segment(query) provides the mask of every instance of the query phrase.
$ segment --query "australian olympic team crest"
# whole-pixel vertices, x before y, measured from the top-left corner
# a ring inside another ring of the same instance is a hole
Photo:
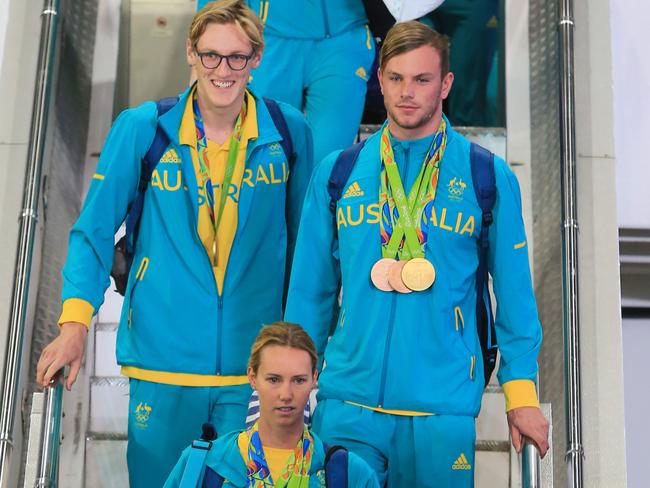
[[[323,488],[327,487],[326,486],[326,482],[325,471],[326,470],[322,469],[316,472],[316,476],[318,484],[317,486]]]
[[[448,190],[448,195],[451,200],[459,201],[463,201],[463,195],[467,185],[460,177],[454,176],[449,182],[447,186]]]
[[[270,154],[275,156],[283,154],[283,150],[281,144],[277,142],[276,142],[269,144],[269,146]]]
[[[145,402],[145,403],[140,402],[135,409],[135,418],[137,426],[144,429],[148,427],[148,421],[152,411],[152,407]]]

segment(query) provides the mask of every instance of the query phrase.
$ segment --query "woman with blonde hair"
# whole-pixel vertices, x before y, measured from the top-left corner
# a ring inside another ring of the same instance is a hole
[[[277,488],[310,488],[317,487],[342,488],[346,486],[374,488],[379,486],[373,471],[361,458],[336,446],[326,446],[304,423],[303,411],[317,380],[317,357],[313,341],[300,326],[284,322],[277,322],[262,329],[252,346],[247,371],[250,384],[259,393],[260,417],[250,429],[227,433],[213,442],[207,440],[196,442],[185,451],[165,484],[165,488],[180,487],[220,488],[225,483],[232,487]]]

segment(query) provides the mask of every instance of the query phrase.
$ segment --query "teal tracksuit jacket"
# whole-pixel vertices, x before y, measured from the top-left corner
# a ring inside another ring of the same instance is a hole
[[[210,469],[225,478],[224,486],[236,488],[247,488],[247,469],[238,446],[237,441],[240,431],[235,431],[217,439],[208,454],[206,461],[206,470]],[[356,488],[379,488],[375,475],[368,465],[355,454],[349,452],[348,465],[348,486]],[[314,441],[314,455],[312,459],[310,473],[309,488],[316,488],[325,487],[325,475],[324,466],[325,450],[322,442],[316,434],[312,433]],[[166,482],[164,488],[179,487],[191,448],[187,448],[182,455]],[[211,488],[209,483],[205,482],[206,474],[204,470],[201,474],[197,487]]]
[[[289,174],[287,159],[278,143],[280,136],[262,99],[257,99],[258,138],[248,143],[244,177],[239,193],[237,230],[229,258],[222,295],[218,293],[211,264],[197,231],[199,193],[189,146],[180,144],[178,132],[189,91],[185,91],[177,104],[158,120],[170,140],[168,151],[159,162],[146,192],[139,233],[120,320],[117,341],[118,364],[144,370],[138,378],[156,382],[160,372],[196,375],[197,386],[216,386],[200,383],[204,375],[245,375],[249,349],[261,326],[281,318],[283,288],[288,242],[290,247],[297,231],[304,193],[312,170],[312,142],[310,130],[301,113],[286,104],[280,104],[292,137],[296,159]],[[136,194],[142,158],[150,146],[156,129],[156,104],[147,102],[138,107],[124,111],[115,122],[108,136],[80,216],[70,232],[68,258],[63,270],[63,299],[78,298],[90,303],[96,312],[103,301],[112,263],[114,236]]]
[[[285,318],[303,325],[315,341],[321,355],[324,350],[325,366],[319,378],[319,397],[355,402],[369,407],[450,415],[477,416],[484,385],[481,352],[475,324],[475,279],[478,262],[477,242],[481,225],[481,213],[474,192],[469,161],[470,142],[449,127],[447,147],[442,160],[436,198],[426,209],[426,258],[434,264],[437,274],[435,282],[427,291],[401,294],[376,290],[370,280],[370,269],[381,256],[378,195],[381,164],[379,154],[380,132],[370,137],[362,150],[333,216],[329,208],[327,181],[338,153],[331,154],[316,168],[306,196],[294,260]],[[494,222],[489,230],[489,267],[497,300],[496,329],[501,358],[498,374],[511,407],[521,406],[521,387],[536,398],[534,391],[541,332],[531,281],[519,190],[516,178],[502,159],[495,158],[497,197],[494,212]],[[429,139],[414,141],[393,141],[394,153],[407,193],[418,172],[430,143]],[[342,303],[335,329],[330,331],[332,312],[339,290],[342,283]]]
[[[258,14],[265,24],[265,35],[271,35],[285,38],[318,40],[337,35],[366,24],[367,20],[362,0],[246,0],[247,5]],[[200,9],[212,0],[199,0],[196,9]]]

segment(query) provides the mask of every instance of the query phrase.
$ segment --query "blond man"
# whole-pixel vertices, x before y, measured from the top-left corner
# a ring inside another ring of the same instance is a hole
[[[246,89],[250,70],[259,65],[264,48],[263,27],[256,14],[240,1],[226,0],[208,6],[196,14],[189,30],[186,55],[198,78],[163,116],[159,112],[152,101],[121,113],[110,131],[81,214],[70,235],[68,260],[63,270],[64,279],[60,335],[44,349],[37,368],[37,381],[45,386],[57,370],[69,363],[68,389],[75,380],[82,359],[88,326],[103,300],[113,255],[113,236],[139,192],[141,161],[161,129],[170,141],[156,165],[144,195],[144,203],[118,331],[117,359],[130,383],[128,464],[131,488],[161,486],[183,448],[196,436],[202,422],[210,420],[221,434],[244,426],[248,398],[251,392],[246,373],[246,356],[262,324],[281,319],[283,285],[306,186],[312,167],[312,137],[302,114],[285,104],[275,104],[293,146],[292,154],[286,154],[277,117],[269,103]]]

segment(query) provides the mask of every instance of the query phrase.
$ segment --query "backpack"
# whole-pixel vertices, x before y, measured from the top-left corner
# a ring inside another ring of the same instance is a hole
[[[116,291],[124,297],[126,289],[134,255],[135,244],[138,236],[140,218],[142,213],[145,192],[150,182],[154,170],[167,148],[170,142],[169,138],[164,130],[157,124],[155,136],[147,152],[141,162],[141,168],[137,194],[135,198],[128,208],[125,220],[126,234],[114,245],[114,254],[111,275],[115,281]],[[281,137],[280,144],[287,158],[287,162],[290,169],[296,156],[294,150],[290,132],[283,114],[277,102],[271,99],[262,98]],[[163,98],[156,102],[158,119],[178,103],[178,97]]]
[[[198,488],[197,484],[205,465],[207,455],[212,446],[213,441],[216,437],[216,432],[211,423],[205,423],[202,427],[203,432],[200,440],[193,441],[186,465],[180,483],[179,488]],[[348,451],[341,445],[329,445],[324,443],[325,456],[324,463],[326,488],[348,488]],[[206,467],[204,480],[202,488],[221,488],[226,480],[214,470]]]
[[[494,168],[494,154],[475,143],[471,143],[470,154],[470,159],[472,178],[477,200],[482,211],[482,226],[478,242],[479,262],[476,275],[476,293],[477,299],[476,306],[477,328],[484,366],[484,385],[487,386],[496,364],[497,354],[497,346],[496,333],[488,285],[488,251],[489,247],[488,230],[493,221],[492,210],[496,200],[496,184]],[[330,197],[329,207],[334,217],[334,225],[336,230],[336,206],[342,195],[343,191],[365,141],[362,141],[346,149],[340,153],[332,169],[328,182],[328,193]]]

